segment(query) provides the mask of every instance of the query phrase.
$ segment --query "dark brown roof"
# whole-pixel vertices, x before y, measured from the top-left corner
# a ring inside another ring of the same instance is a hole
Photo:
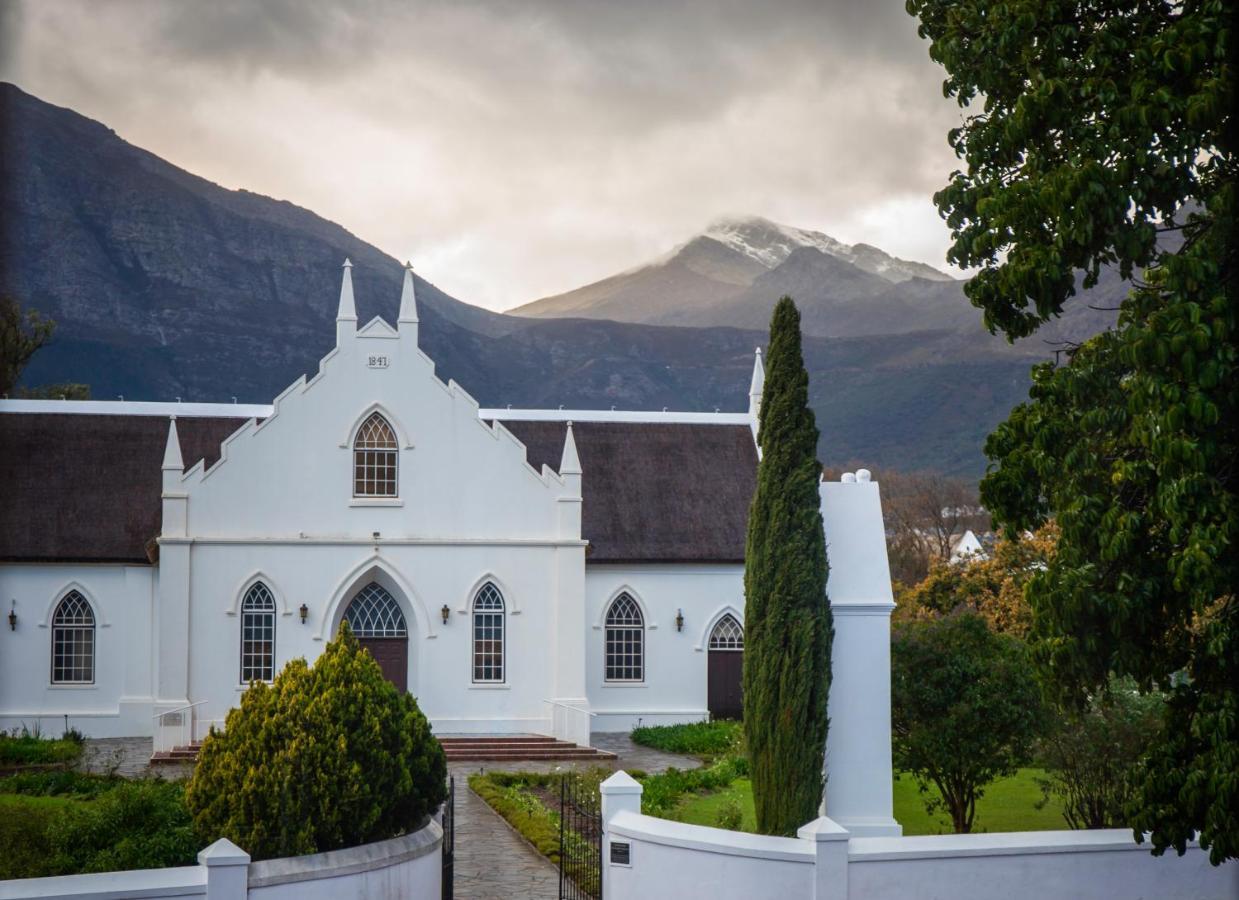
[[[745,425],[580,422],[572,426],[583,473],[582,534],[590,543],[589,562],[743,562],[748,508],[755,488],[757,459],[751,430]],[[558,471],[566,430],[564,422],[504,421],[504,425],[528,447],[528,461],[539,470],[543,462]]]
[[[161,465],[167,436],[167,419],[163,416],[0,413],[0,561],[85,561],[147,563],[147,545],[161,530]],[[573,427],[583,471],[583,536],[590,541],[589,562],[742,562],[748,507],[755,486],[756,454],[748,426],[722,425],[582,422]],[[219,456],[219,444],[246,420],[238,418],[180,417],[177,426],[186,470],[204,458],[209,467]],[[566,427],[563,422],[504,422],[527,447],[529,463],[559,468]]]
[[[148,563],[146,544],[161,531],[161,468],[169,422],[163,416],[0,413],[0,561],[88,561]],[[177,424],[186,469],[205,458],[208,465],[219,458],[219,443],[244,423],[245,419],[180,417]]]

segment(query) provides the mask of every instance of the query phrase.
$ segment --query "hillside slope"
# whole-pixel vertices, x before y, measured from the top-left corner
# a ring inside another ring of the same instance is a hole
[[[316,371],[319,358],[330,349],[342,259],[352,258],[359,316],[396,318],[401,264],[342,228],[294,204],[216,186],[125,142],[100,123],[41,101],[8,84],[0,87],[0,289],[59,322],[55,341],[36,355],[26,373],[26,384],[68,380],[88,382],[97,398],[267,402],[300,374]],[[667,327],[577,318],[533,319],[499,315],[462,303],[418,279],[422,344],[444,378],[455,378],[484,405],[610,408],[745,409],[754,347],[764,341],[764,321],[752,319],[755,329]],[[1028,361],[1046,354],[968,337],[949,327],[899,334],[805,340],[824,461],[978,473],[982,437],[1026,393]],[[716,240],[695,258],[710,282],[756,280],[765,271]]]

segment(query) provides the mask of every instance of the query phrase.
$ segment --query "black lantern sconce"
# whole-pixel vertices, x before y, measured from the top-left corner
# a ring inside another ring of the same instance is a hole
[[[447,604],[444,604],[440,611],[443,624],[447,626],[449,619],[451,610]]]
[[[682,632],[685,620],[681,609],[677,609],[677,614],[675,618],[675,621],[677,632]]]
[[[303,625],[306,624],[308,618],[309,610],[308,606],[304,603],[302,603],[299,609],[300,620]]]
[[[8,620],[11,631],[15,631],[17,622],[17,615],[15,611],[15,600],[13,606],[8,615]]]

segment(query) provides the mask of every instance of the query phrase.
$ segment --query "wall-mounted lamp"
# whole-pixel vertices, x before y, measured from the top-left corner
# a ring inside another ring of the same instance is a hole
[[[308,607],[304,602],[299,609],[300,620],[303,625],[307,622],[309,611]]]
[[[683,628],[684,622],[684,618],[681,609],[677,609],[677,614],[675,618],[675,622],[677,630],[677,632],[681,632]]]
[[[376,541],[380,540],[382,534],[378,531],[374,531],[372,534],[372,540]]]
[[[442,621],[444,625],[448,624],[449,619],[451,611],[448,605],[444,604],[440,610],[441,614]]]
[[[15,631],[17,622],[17,615],[15,611],[15,600],[13,603],[13,607],[8,615],[8,620],[11,631]]]

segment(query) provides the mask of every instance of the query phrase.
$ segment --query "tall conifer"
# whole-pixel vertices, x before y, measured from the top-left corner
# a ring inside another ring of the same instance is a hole
[[[826,593],[827,564],[819,495],[821,467],[816,458],[818,431],[808,400],[808,377],[801,351],[800,314],[790,297],[781,298],[772,315],[758,439],[762,454],[748,524],[745,578],[746,601],[744,685],[744,725],[750,757],[758,832],[787,835],[817,816],[822,793],[833,626]]]

